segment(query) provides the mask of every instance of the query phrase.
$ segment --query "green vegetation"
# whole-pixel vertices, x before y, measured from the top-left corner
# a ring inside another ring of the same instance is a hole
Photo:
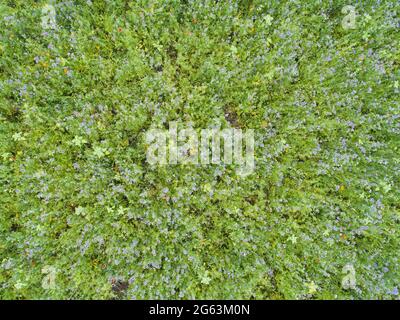
[[[0,299],[203,299],[399,299],[400,282],[400,187],[399,1],[354,1],[356,16],[354,28],[343,28],[343,8],[349,1],[286,1],[104,0],[55,2],[56,25],[43,27],[43,1],[0,0]],[[239,178],[233,165],[171,165],[150,167],[146,160],[145,132],[152,128],[168,129],[168,122],[191,123],[198,129],[216,126],[256,130],[255,169],[251,175]]]

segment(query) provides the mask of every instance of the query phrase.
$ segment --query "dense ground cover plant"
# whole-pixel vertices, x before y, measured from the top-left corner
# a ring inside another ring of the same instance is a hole
[[[126,1],[55,1],[56,27],[43,30],[42,23],[44,1],[0,0],[0,299],[158,298],[323,299],[395,299],[399,297],[400,208],[399,9],[399,1],[226,1],[152,0]],[[144,133],[151,128],[166,128],[169,121],[192,122],[197,129],[215,126],[256,130],[256,171],[244,178],[238,177],[232,165],[202,165],[148,166]],[[345,5],[354,5],[356,16],[354,28],[343,28]]]

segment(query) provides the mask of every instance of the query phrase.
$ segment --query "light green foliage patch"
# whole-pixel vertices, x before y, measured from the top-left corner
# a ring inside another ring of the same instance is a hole
[[[182,0],[94,1],[56,1],[56,24],[53,30],[42,27],[44,1],[0,0],[0,299],[143,299],[147,298],[290,299],[399,299],[400,206],[399,7],[398,1],[353,1],[356,13],[355,28],[344,29],[342,8],[351,2],[338,0],[332,1],[196,1]],[[191,122],[195,128],[208,128],[217,122],[222,126],[256,130],[255,171],[245,178],[238,177],[233,165],[178,165],[150,167],[146,161],[145,132],[151,128],[168,129],[169,121]]]

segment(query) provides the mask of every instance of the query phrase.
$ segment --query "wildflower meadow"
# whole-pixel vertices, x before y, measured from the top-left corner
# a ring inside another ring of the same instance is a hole
[[[0,0],[0,299],[399,299],[400,279],[400,3],[396,0],[351,1],[333,0],[225,0],[84,0],[62,1]]]

